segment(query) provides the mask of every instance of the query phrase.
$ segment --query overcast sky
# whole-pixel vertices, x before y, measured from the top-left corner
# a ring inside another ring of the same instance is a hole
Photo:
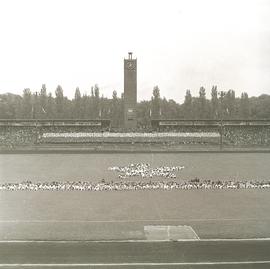
[[[270,0],[166,0],[162,1],[154,0],[135,1],[123,0],[73,0],[17,0],[0,0],[0,93],[10,92],[21,94],[24,88],[29,88],[33,91],[39,91],[43,82],[53,94],[58,84],[62,86],[67,97],[73,98],[75,89],[78,85],[82,93],[89,93],[92,85],[98,84],[104,96],[110,97],[114,89],[120,94],[123,90],[123,60],[131,50],[138,59],[138,100],[149,99],[156,84],[160,87],[162,97],[172,98],[179,102],[183,100],[187,88],[196,96],[200,87],[204,85],[209,95],[212,85],[217,85],[220,90],[234,89],[238,97],[242,91],[246,91],[250,96],[265,93],[270,94]]]

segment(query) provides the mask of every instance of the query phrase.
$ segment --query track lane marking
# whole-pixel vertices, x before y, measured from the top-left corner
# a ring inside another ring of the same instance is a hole
[[[230,261],[226,262],[177,262],[165,263],[167,262],[161,263],[145,263],[141,262],[135,263],[137,262],[131,263],[78,263],[62,264],[58,263],[54,264],[53,263],[49,264],[33,264],[29,263],[15,264],[0,264],[0,267],[53,267],[51,266],[58,267],[87,267],[92,266],[97,267],[108,266],[112,267],[131,266],[178,266],[176,265],[181,266],[202,265],[238,265],[259,264],[270,264],[270,260],[266,261],[242,261],[234,262]]]
[[[200,239],[187,239],[167,240],[169,239],[155,240],[151,239],[151,240],[144,239],[124,240],[0,240],[0,244],[3,243],[57,243],[61,244],[66,243],[119,243],[146,243],[173,242],[236,242],[240,241],[238,242],[244,241],[242,242],[263,241],[270,241],[270,238],[231,238],[220,239],[216,238],[210,239],[202,239],[198,238]]]
[[[258,218],[245,218],[241,219],[237,218],[219,218],[199,219],[181,219],[174,218],[170,219],[144,219],[124,220],[0,220],[0,223],[59,223],[66,223],[64,222],[71,223],[122,223],[143,222],[169,222],[169,221],[173,222],[177,221],[186,222],[190,222],[194,221],[196,222],[219,221],[270,221],[270,218],[256,219]]]

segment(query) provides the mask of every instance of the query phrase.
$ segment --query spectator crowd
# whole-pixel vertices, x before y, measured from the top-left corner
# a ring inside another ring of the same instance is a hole
[[[10,127],[6,126],[0,126],[0,148],[15,148],[18,146],[33,146],[36,144],[48,143],[46,144],[61,143],[116,143],[151,143],[171,145],[179,144],[188,145],[218,145],[220,142],[220,134],[218,130],[209,127],[203,129],[193,127],[193,129],[187,127],[176,130],[168,130],[166,129],[161,132],[145,132],[141,131],[133,132],[123,132],[115,130],[110,132],[94,127],[84,126],[70,127],[66,126],[50,127],[40,127],[14,126]],[[270,145],[270,126],[224,126],[223,135],[223,142],[224,146],[228,145],[237,146],[255,146]]]
[[[10,128],[0,129],[0,149],[1,147],[8,148],[15,148],[16,146],[27,145],[34,145],[37,139],[37,133],[35,129],[34,128],[22,127],[14,127]]]
[[[238,146],[259,145],[270,145],[270,128],[268,127],[262,127],[258,128],[254,127],[237,127],[233,126],[235,127],[225,127],[224,129],[224,133],[225,143],[232,145]]]
[[[199,143],[205,141],[212,141],[216,143],[219,141],[219,133],[215,132],[159,132],[152,133],[136,132],[124,132],[126,133],[118,132],[82,132],[56,133],[51,132],[49,133],[43,133],[40,139],[41,142],[50,143],[48,142],[57,143],[76,143],[85,142],[92,143],[96,142],[125,143],[143,143],[147,142],[152,143],[176,142],[180,143],[185,142],[191,142],[193,141]]]

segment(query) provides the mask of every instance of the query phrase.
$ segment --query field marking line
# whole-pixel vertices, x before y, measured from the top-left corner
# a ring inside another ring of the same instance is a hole
[[[193,232],[196,238],[196,240],[200,240],[199,236],[197,234],[193,228],[192,226],[188,226]]]
[[[53,267],[51,266],[58,267],[90,267],[88,266],[101,267],[105,266],[109,267],[132,266],[176,266],[176,265],[180,266],[184,266],[189,265],[187,266],[196,265],[236,265],[257,264],[270,264],[270,260],[266,261],[243,261],[233,262],[227,261],[229,262],[173,262],[169,263],[163,262],[157,263],[153,262],[153,263],[147,262],[145,263],[141,262],[135,263],[137,262],[131,263],[78,263],[74,263],[66,264],[62,263],[62,264],[58,263],[52,264],[54,263],[48,264],[33,264],[29,263],[15,264],[0,264],[0,267]]]
[[[199,219],[176,219],[178,218],[166,219],[163,218],[159,219],[143,219],[123,220],[0,220],[0,223],[52,223],[102,223],[122,223],[143,222],[194,222],[198,222],[219,221],[270,221],[270,218],[256,219],[258,218],[247,218],[243,219],[235,218],[223,218],[217,219],[219,218]]]
[[[221,239],[216,238],[212,239],[178,239],[174,240],[164,239],[150,240],[144,239],[116,240],[0,240],[0,244],[3,243],[38,243],[36,244],[43,243],[53,243],[58,244],[79,243],[77,244],[84,243],[152,243],[173,242],[241,242],[266,241],[270,241],[270,238],[243,238]]]

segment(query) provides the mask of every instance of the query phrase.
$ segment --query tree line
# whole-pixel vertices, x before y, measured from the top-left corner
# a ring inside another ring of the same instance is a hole
[[[62,119],[66,118],[73,119],[92,119],[103,118],[110,119],[112,126],[118,127],[123,124],[124,99],[124,95],[118,96],[117,91],[113,91],[111,98],[107,98],[100,94],[100,88],[96,85],[92,87],[90,94],[81,94],[80,88],[76,88],[74,96],[71,100],[64,96],[64,91],[59,84],[55,91],[55,98],[50,92],[48,93],[44,83],[39,91],[32,91],[28,88],[24,89],[22,96],[8,93],[0,95],[0,118],[5,119]],[[142,101],[137,104],[137,114],[138,122],[141,126],[145,127],[149,126],[151,119],[269,119],[270,115],[270,95],[263,94],[258,97],[249,97],[247,93],[243,92],[240,97],[236,97],[234,90],[223,91],[218,89],[216,85],[211,88],[211,99],[206,99],[206,90],[203,86],[199,89],[198,96],[192,96],[191,91],[186,91],[185,98],[183,103],[178,103],[171,99],[161,98],[160,88],[156,85],[153,89],[151,100],[146,100]]]

